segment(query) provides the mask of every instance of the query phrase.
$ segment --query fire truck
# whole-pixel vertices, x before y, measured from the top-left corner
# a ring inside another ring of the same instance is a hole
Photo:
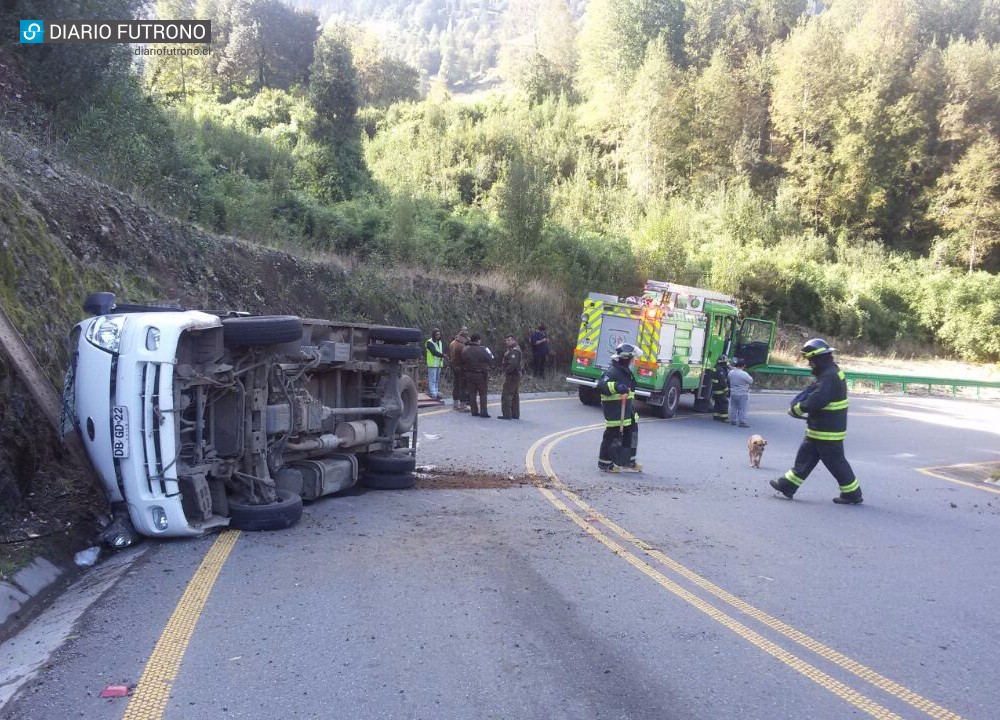
[[[648,280],[641,295],[624,298],[591,292],[584,302],[578,338],[567,383],[577,386],[580,400],[587,405],[600,405],[600,399],[596,387],[603,370],[609,366],[615,347],[624,342],[632,343],[640,352],[632,366],[637,382],[636,396],[650,406],[658,416],[666,418],[675,416],[682,393],[694,394],[694,410],[707,411],[710,405],[712,372],[720,355],[745,360],[749,369],[767,364],[774,339],[775,325],[772,321],[749,318],[739,320],[736,299],[722,293],[668,282]]]

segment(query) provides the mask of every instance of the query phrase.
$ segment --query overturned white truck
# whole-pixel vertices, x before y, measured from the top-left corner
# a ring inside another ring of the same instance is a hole
[[[71,420],[107,490],[114,518],[103,539],[112,546],[130,545],[136,531],[145,536],[192,536],[222,525],[248,530],[280,529],[294,524],[302,515],[302,503],[361,484],[380,489],[403,489],[414,484],[417,420],[417,390],[404,365],[421,356],[419,329],[275,316],[201,312],[176,305],[119,305],[112,293],[93,293],[83,307],[92,316],[76,325],[71,336],[71,359],[64,395]]]

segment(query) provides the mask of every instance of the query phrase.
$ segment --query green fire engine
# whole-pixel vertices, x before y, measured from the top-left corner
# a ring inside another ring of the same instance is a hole
[[[738,320],[738,309],[734,298],[714,291],[651,280],[646,282],[642,295],[625,298],[591,292],[585,301],[568,383],[577,386],[581,402],[588,405],[600,405],[596,384],[604,369],[609,366],[615,347],[624,342],[634,344],[642,353],[634,360],[632,368],[637,382],[636,396],[652,407],[660,417],[674,417],[682,393],[693,393],[696,410],[708,410],[711,394],[711,373],[720,355],[744,359],[750,369],[767,364],[774,339],[775,322],[750,318]]]

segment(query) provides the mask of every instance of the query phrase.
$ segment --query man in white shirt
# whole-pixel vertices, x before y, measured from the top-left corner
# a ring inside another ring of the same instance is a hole
[[[730,423],[742,427],[750,427],[746,421],[748,408],[750,387],[754,379],[745,371],[746,363],[741,357],[734,361],[735,367],[729,371],[730,399]]]

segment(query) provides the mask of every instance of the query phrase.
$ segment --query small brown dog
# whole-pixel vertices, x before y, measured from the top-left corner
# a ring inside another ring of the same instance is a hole
[[[754,434],[749,437],[747,445],[749,457],[750,467],[759,468],[763,453],[766,446],[767,442],[760,434]]]

